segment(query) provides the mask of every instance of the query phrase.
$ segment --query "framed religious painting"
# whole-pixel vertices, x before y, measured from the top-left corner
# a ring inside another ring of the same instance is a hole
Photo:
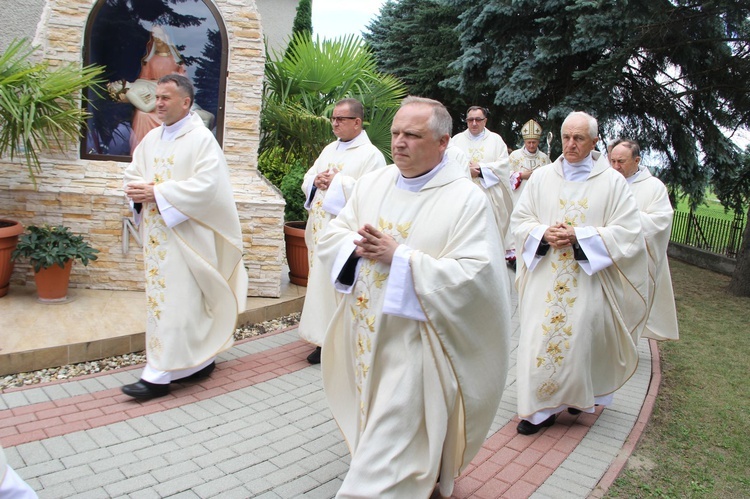
[[[98,0],[90,13],[84,40],[84,64],[98,64],[105,68],[106,89],[102,92],[88,91],[90,119],[81,142],[81,158],[88,159],[130,161],[135,148],[150,130],[161,125],[155,110],[156,82],[163,76],[174,73],[186,75],[195,87],[195,100],[192,110],[199,115],[221,145],[224,115],[225,82],[228,48],[226,30],[218,11],[210,0]]]

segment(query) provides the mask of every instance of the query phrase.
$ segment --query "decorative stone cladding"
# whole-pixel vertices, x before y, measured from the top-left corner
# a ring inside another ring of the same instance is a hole
[[[65,224],[74,232],[83,234],[100,252],[99,259],[88,266],[74,265],[71,283],[73,287],[120,290],[142,290],[144,280],[141,250],[133,238],[129,237],[129,251],[123,254],[123,219],[131,215],[122,190],[122,173],[127,164],[122,162],[81,160],[78,152],[79,144],[67,143],[63,148],[40,153],[42,172],[37,178],[38,190],[34,189],[22,159],[0,158],[0,218],[12,218],[24,224]],[[257,172],[257,151],[259,140],[261,99],[264,62],[264,50],[260,20],[253,0],[214,0],[226,26],[229,43],[229,55],[225,110],[224,151],[229,165],[244,238],[245,261],[250,277],[249,296],[280,297],[283,250],[283,221],[284,201],[278,190]],[[82,63],[83,36],[91,9],[97,2],[90,0],[47,0],[34,42],[41,47],[44,58],[53,66],[66,62]],[[34,280],[27,262],[17,262],[11,282],[18,283]]]

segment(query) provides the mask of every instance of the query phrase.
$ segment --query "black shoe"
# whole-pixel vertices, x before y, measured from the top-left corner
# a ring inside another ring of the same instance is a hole
[[[544,421],[538,424],[533,424],[526,420],[521,420],[517,427],[517,433],[524,435],[531,435],[536,433],[544,427],[549,427],[554,424],[556,419],[556,415],[552,415]]]
[[[512,258],[506,258],[506,264],[511,270],[516,271],[516,258],[514,257]]]
[[[321,356],[322,348],[320,347],[316,347],[316,348],[312,353],[308,355],[307,360],[310,364],[319,364],[321,361]]]
[[[141,379],[135,383],[123,386],[121,389],[123,393],[138,400],[148,400],[154,398],[165,396],[170,392],[169,384],[157,384],[148,382]]]
[[[214,370],[216,366],[215,361],[214,361],[200,370],[190,375],[180,379],[174,380],[172,382],[195,381],[201,380],[209,377],[209,376]]]
[[[581,413],[582,411],[579,409],[571,407],[570,406],[567,410],[568,413],[572,415],[577,415]]]

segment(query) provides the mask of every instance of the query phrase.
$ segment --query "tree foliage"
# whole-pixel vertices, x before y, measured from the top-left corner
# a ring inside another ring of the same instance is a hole
[[[312,34],[313,33],[312,18],[312,0],[300,0],[297,7],[295,17],[293,23],[292,33],[295,34],[305,32]]]
[[[443,86],[440,82],[451,76],[457,75],[457,71],[448,68],[448,64],[460,56],[460,45],[455,28],[461,8],[442,4],[434,0],[389,0],[382,7],[378,16],[368,25],[363,37],[373,51],[380,71],[394,75],[401,79],[407,87],[410,94],[436,99],[446,106],[454,119],[454,131],[464,125],[461,121],[466,109],[473,104],[493,107],[491,100],[469,89],[465,93]]]
[[[444,0],[448,4],[464,8],[458,28],[463,54],[450,66],[460,72],[448,83],[463,92],[479,86],[481,92],[492,93],[495,104],[502,106],[508,118],[520,121],[530,114],[541,116],[547,128],[556,131],[569,110],[586,110],[598,118],[602,135],[608,139],[623,134],[637,139],[644,148],[661,153],[664,163],[660,177],[672,187],[688,194],[695,205],[702,200],[708,181],[727,186],[723,178],[739,164],[741,152],[726,135],[750,124],[750,33],[750,3],[731,0],[700,2],[685,0],[627,0],[622,2],[549,0],[542,2],[527,0],[462,1]],[[724,189],[716,189],[724,202],[739,193]]]

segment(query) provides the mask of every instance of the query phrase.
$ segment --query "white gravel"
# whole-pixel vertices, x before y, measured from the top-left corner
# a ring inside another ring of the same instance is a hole
[[[63,379],[68,379],[84,375],[114,370],[124,367],[145,363],[146,359],[144,351],[105,358],[100,360],[74,364],[5,376],[0,379],[0,393],[9,388],[43,383]],[[295,313],[290,315],[260,323],[241,326],[234,332],[236,341],[288,328],[299,323],[300,313]]]

